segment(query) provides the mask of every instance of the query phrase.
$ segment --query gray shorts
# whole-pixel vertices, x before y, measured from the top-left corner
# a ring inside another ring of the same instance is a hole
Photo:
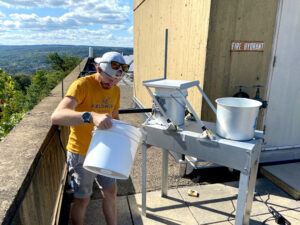
[[[70,175],[73,176],[74,184],[74,197],[77,198],[87,198],[91,196],[93,187],[93,183],[96,177],[96,182],[102,190],[102,188],[104,189],[109,187],[116,183],[116,179],[103,176],[95,174],[83,168],[83,164],[85,157],[78,154],[75,154],[71,152],[67,151],[67,161]]]

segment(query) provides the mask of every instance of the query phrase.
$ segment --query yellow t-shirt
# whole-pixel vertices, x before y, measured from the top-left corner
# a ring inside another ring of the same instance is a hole
[[[77,106],[74,110],[81,112],[87,112],[107,113],[111,115],[114,110],[118,110],[120,106],[120,90],[118,86],[115,86],[109,89],[103,89],[99,82],[96,79],[96,74],[94,74],[89,76],[78,79],[72,83],[67,92],[65,96],[71,96],[75,98],[77,102]],[[69,138],[67,146],[68,151],[82,155],[86,155],[92,136],[93,124],[80,124],[82,125],[71,126]]]

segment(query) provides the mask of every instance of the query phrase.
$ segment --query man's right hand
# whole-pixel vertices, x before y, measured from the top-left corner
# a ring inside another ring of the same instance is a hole
[[[108,114],[100,114],[92,112],[91,113],[92,117],[92,121],[95,126],[100,129],[108,129],[112,127],[112,119],[110,115]]]

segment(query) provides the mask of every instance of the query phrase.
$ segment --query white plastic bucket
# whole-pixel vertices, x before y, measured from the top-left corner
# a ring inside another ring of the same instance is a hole
[[[260,102],[252,99],[231,97],[222,98],[216,99],[217,107],[217,116],[216,131],[218,135],[227,139],[242,141],[253,139],[254,135],[259,108],[263,104]]]
[[[118,179],[128,179],[136,152],[137,149],[141,141],[142,135],[140,129],[134,127],[120,121],[113,120],[113,124],[112,128],[102,130],[98,129],[94,130],[91,141],[83,166],[86,169],[94,173]]]
[[[157,100],[160,104],[168,117],[170,118],[172,122],[174,122],[179,126],[184,124],[185,112],[186,104],[184,98],[186,98],[188,94],[187,90],[185,89],[182,90],[183,96],[178,90],[174,90],[165,88],[156,88],[154,94]]]

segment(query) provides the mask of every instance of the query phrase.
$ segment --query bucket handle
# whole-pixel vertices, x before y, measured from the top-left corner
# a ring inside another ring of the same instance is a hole
[[[124,125],[131,126],[131,125],[125,122],[119,120],[113,119],[112,118],[112,123],[115,124],[120,124]]]
[[[112,124],[123,124],[121,125],[133,126],[125,122],[119,120],[113,119],[112,120]],[[97,130],[99,129],[95,126],[94,127],[94,131]]]
[[[217,113],[216,109],[213,104],[212,104],[210,100],[202,89],[199,85],[198,83],[197,87],[199,91],[202,95],[208,104],[215,114]]]

